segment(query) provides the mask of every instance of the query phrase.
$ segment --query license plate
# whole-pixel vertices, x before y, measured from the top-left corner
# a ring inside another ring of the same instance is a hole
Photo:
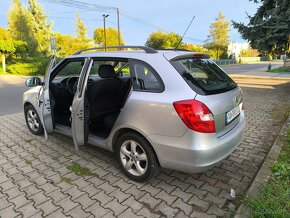
[[[238,104],[238,106],[234,108],[228,112],[226,114],[226,125],[227,125],[232,121],[238,116],[239,116],[240,112],[240,107]]]

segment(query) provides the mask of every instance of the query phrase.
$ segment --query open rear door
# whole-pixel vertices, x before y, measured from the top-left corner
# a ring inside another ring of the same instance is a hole
[[[85,97],[86,92],[87,82],[90,70],[93,62],[91,58],[86,58],[79,78],[76,92],[74,96],[73,102],[71,107],[72,129],[72,133],[74,144],[77,152],[78,150],[80,145],[84,145],[87,140],[88,132],[88,125],[89,109],[87,105],[86,96]]]
[[[50,74],[52,70],[56,64],[56,60],[55,56],[52,56],[48,65],[46,71],[44,79],[44,83],[43,88],[40,94],[39,102],[41,115],[40,114],[40,118],[44,128],[45,138],[47,140],[49,132],[50,133],[52,133],[54,128],[53,129],[52,110],[50,96],[49,86],[50,78]]]

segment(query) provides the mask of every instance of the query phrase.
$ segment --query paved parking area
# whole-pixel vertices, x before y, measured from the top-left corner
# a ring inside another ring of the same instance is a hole
[[[168,170],[162,170],[159,175],[144,184],[131,181],[121,173],[112,154],[106,151],[88,146],[83,147],[76,155],[72,141],[73,140],[55,133],[46,143],[43,137],[37,137],[29,133],[24,121],[23,114],[16,114],[0,116],[0,217],[105,217],[188,217],[211,217],[230,216],[250,184],[271,147],[281,127],[283,121],[277,118],[280,107],[290,101],[290,84],[277,80],[248,80],[238,79],[244,91],[244,98],[248,125],[243,142],[228,158],[209,171],[201,174],[189,174]],[[66,167],[74,163],[78,163],[91,169],[94,174],[90,176],[77,176]],[[236,197],[232,198],[229,193],[231,188],[236,191]],[[66,183],[64,178],[71,179]]]

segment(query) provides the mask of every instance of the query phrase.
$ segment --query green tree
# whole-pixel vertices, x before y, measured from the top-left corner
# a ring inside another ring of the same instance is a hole
[[[229,44],[230,42],[229,36],[230,26],[230,22],[226,20],[224,15],[220,11],[218,15],[218,16],[215,21],[216,22],[211,23],[208,37],[206,41],[205,47],[214,51],[215,51],[215,58],[220,58],[220,57],[225,55]]]
[[[181,39],[181,36],[176,33],[172,32],[173,33],[166,33],[161,31],[157,31],[150,34],[146,42],[146,46],[156,49],[175,48],[178,44]],[[180,47],[182,47],[182,43],[181,42]]]
[[[240,52],[240,57],[258,57],[260,55],[259,51],[250,47],[247,49],[245,49]]]
[[[87,36],[87,28],[81,19],[79,13],[77,13],[76,16],[77,19],[75,24],[76,26],[76,35],[79,40],[83,42],[87,42],[88,41]]]
[[[0,40],[6,40],[11,39],[11,36],[7,29],[0,27]]]
[[[13,5],[12,5],[8,14],[8,24],[10,33],[13,40],[22,41],[26,42],[28,47],[28,51],[30,54],[34,54],[37,49],[37,45],[38,45],[37,41],[34,35],[33,26],[33,17],[31,13],[21,4],[20,0],[13,0]]]
[[[26,54],[27,54],[28,50],[28,47],[26,42],[20,41],[13,41],[15,49],[15,53],[16,55],[20,55],[22,56]]]
[[[5,58],[6,60],[5,55],[6,55],[10,53],[14,53],[15,51],[15,49],[14,44],[12,40],[0,40],[0,53],[2,57],[2,66],[3,72],[6,72],[6,63]]]
[[[92,47],[92,45],[86,42],[81,41],[78,39],[72,36],[68,35],[63,35],[59,33],[56,33],[56,39],[58,47],[58,48],[57,52],[59,56],[64,57],[72,54],[79,50],[88,48]]]
[[[199,45],[189,44],[184,44],[180,47],[183,49],[189,50],[190,51],[202,53],[209,54],[210,56],[214,56],[214,52],[213,51],[203,47]]]
[[[118,31],[116,28],[108,27],[110,28],[106,28],[106,45],[109,46],[117,46],[119,45],[118,40]],[[104,29],[101,27],[99,27],[94,30],[94,32],[93,39],[96,44],[103,46],[105,46],[104,37]],[[121,32],[120,34],[120,42],[121,46],[124,45],[124,41]]]
[[[44,54],[48,52],[49,50],[51,34],[51,28],[52,24],[51,23],[47,24],[47,17],[49,17],[45,14],[44,9],[42,5],[38,4],[37,0],[30,0],[28,1],[29,5],[29,12],[31,13],[32,17],[32,23],[33,33],[36,39],[38,44],[37,51]]]
[[[232,22],[235,29],[236,27],[241,34],[243,38],[249,41],[252,48],[258,49],[262,53],[271,55],[275,54],[277,55],[282,54],[285,52],[290,52],[290,0],[249,0],[255,3],[261,4],[257,10],[256,14],[252,16],[248,16],[249,22],[247,25],[233,21]]]

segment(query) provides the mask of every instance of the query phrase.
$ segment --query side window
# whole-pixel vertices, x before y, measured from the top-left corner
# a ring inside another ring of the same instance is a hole
[[[84,64],[85,60],[73,60],[69,62],[61,69],[61,70],[57,72],[57,75],[53,78],[56,79],[60,79],[70,77],[79,77]]]
[[[92,77],[99,77],[98,73],[100,65],[112,65],[116,74],[117,77],[130,77],[130,71],[129,67],[128,60],[121,60],[117,59],[107,60],[103,60],[99,59],[101,60],[94,60],[93,64],[91,68],[90,75]]]
[[[133,82],[133,89],[136,90],[140,91],[144,90],[145,91],[162,92],[164,88],[163,84],[160,77],[154,69],[148,65],[142,62],[133,61],[131,67],[132,76]]]

